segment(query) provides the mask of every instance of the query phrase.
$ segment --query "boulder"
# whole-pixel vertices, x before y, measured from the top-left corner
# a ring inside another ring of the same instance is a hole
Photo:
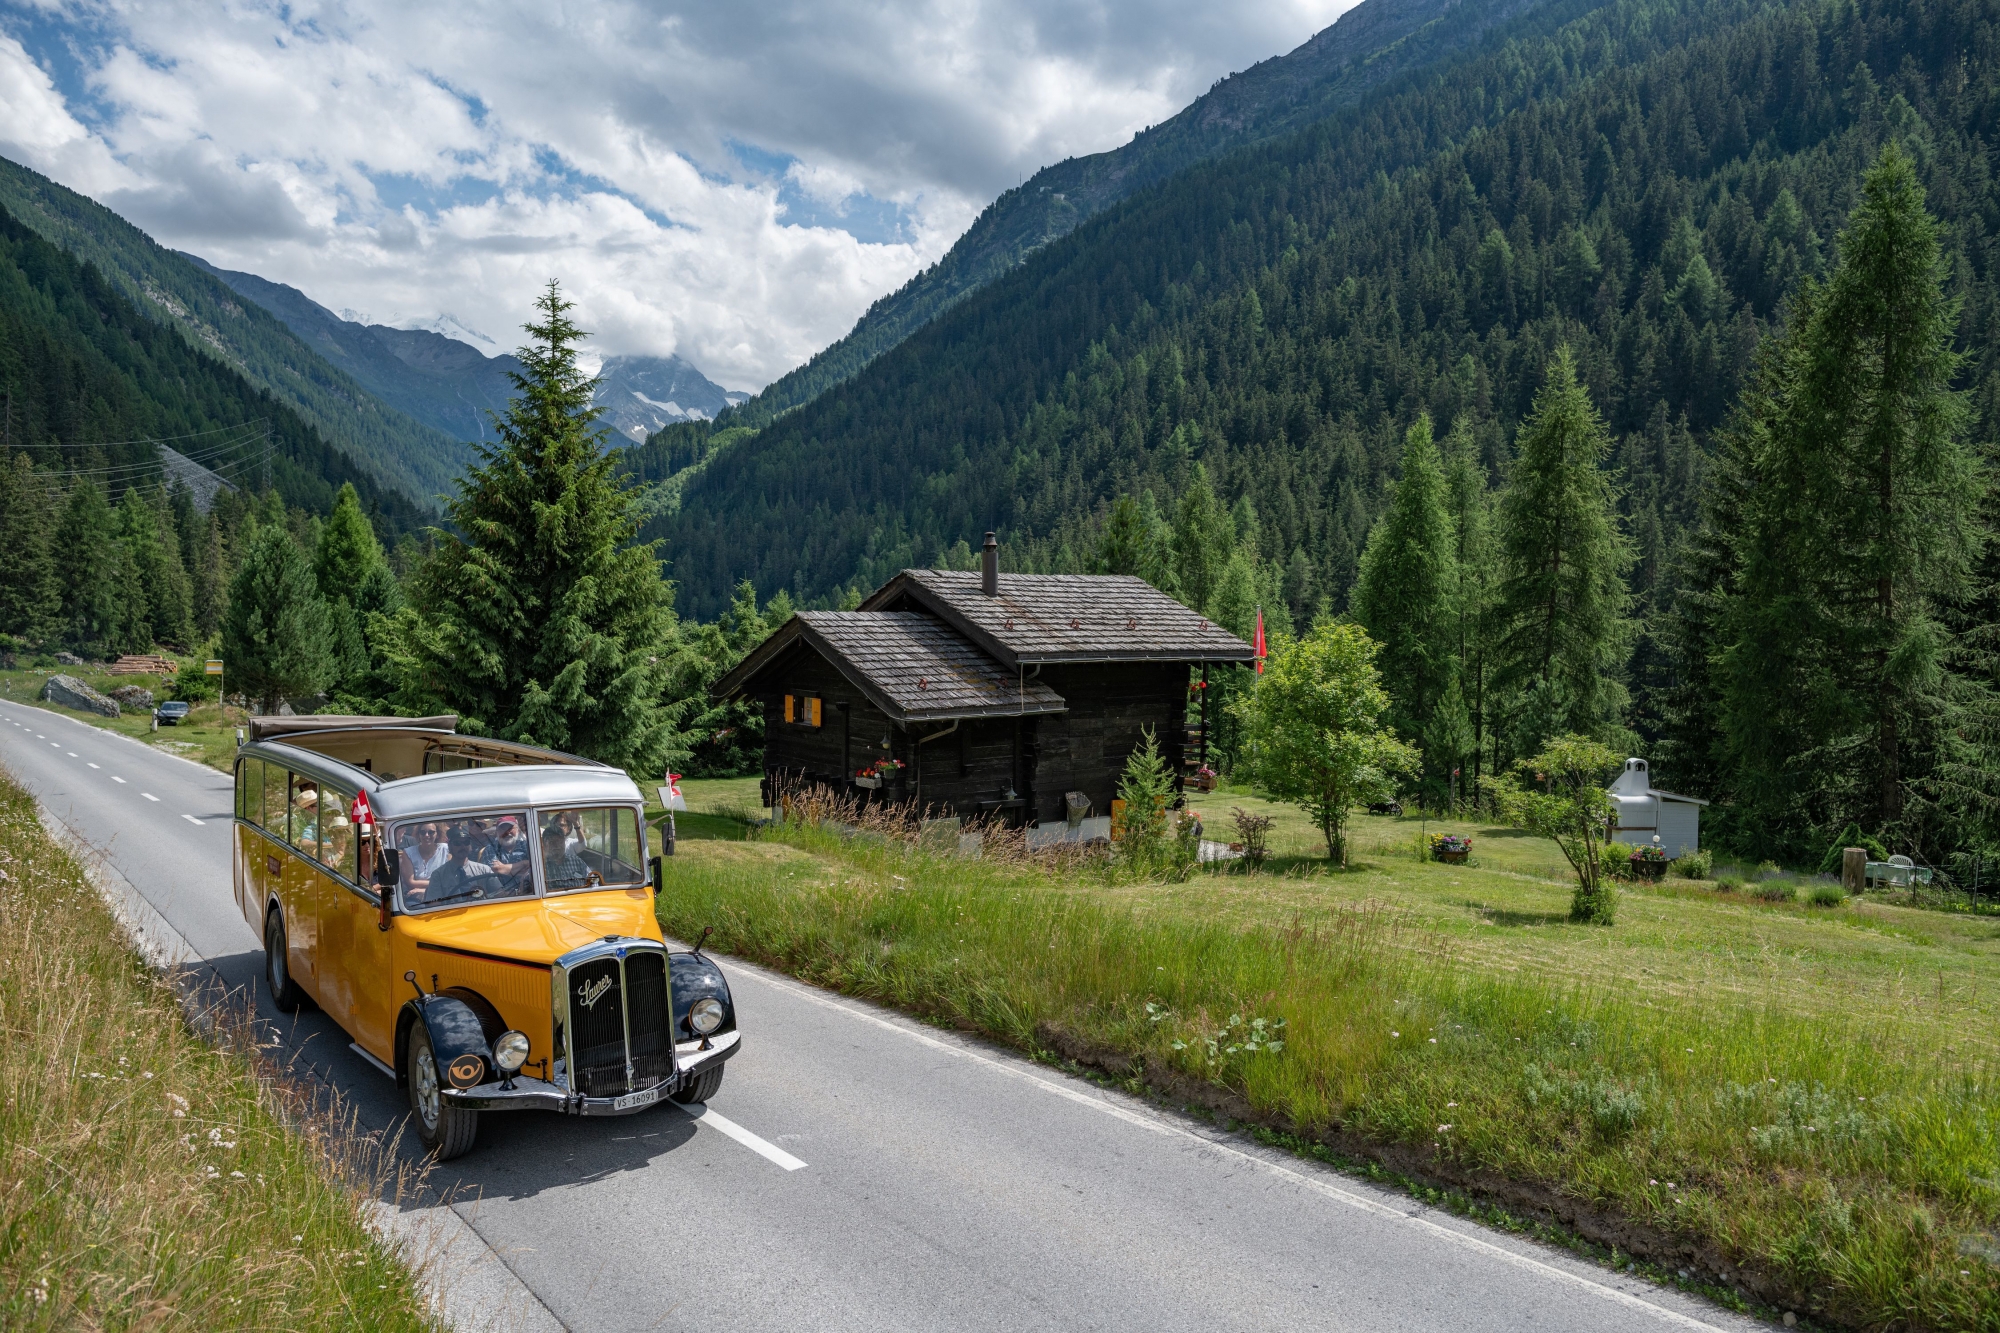
[[[91,712],[110,717],[118,717],[121,713],[119,704],[101,694],[82,681],[72,676],[57,674],[49,677],[42,690],[40,698],[68,708]]]
[[[59,665],[70,666],[84,666],[89,665],[85,660],[67,651],[63,651],[56,654],[56,660]]]
[[[117,702],[124,708],[151,711],[155,705],[155,697],[152,691],[136,685],[124,685],[110,691],[109,697]]]

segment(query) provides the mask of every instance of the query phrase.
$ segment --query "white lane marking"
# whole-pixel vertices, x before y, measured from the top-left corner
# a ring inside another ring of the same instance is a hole
[[[686,1114],[700,1123],[709,1125],[789,1172],[804,1168],[807,1164],[711,1109],[702,1103],[684,1104],[674,1103]]]
[[[74,752],[66,752],[68,755],[68,757],[80,757]]]
[[[112,781],[123,784],[127,781],[123,778],[115,775],[112,775]]]
[[[55,742],[51,742],[52,748],[62,748],[61,743]]]
[[[87,761],[87,766],[93,769],[98,769],[101,767],[92,762]]]
[[[140,794],[150,801],[158,802],[160,798],[148,792],[143,792]]]
[[[1002,1062],[871,1015],[798,984],[779,980],[765,973],[738,971],[743,975],[954,1056],[967,1059],[1113,1117],[1157,1132],[1179,1137],[1301,1185],[1335,1201],[1385,1219],[1406,1223],[1445,1242],[1584,1290],[1677,1327],[1708,1333],[1726,1333],[1721,1327],[1655,1304],[1612,1286],[1380,1202],[1282,1164],[1081,1093]]]
[[[196,825],[205,825],[205,821],[197,818],[189,814],[184,813],[181,817]]]

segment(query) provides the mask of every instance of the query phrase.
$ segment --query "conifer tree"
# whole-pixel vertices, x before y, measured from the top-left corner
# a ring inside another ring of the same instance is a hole
[[[1384,721],[1403,737],[1420,740],[1431,725],[1432,715],[1457,670],[1457,621],[1452,600],[1457,580],[1455,544],[1446,483],[1428,414],[1421,414],[1406,432],[1401,476],[1388,508],[1377,522],[1364,549],[1352,604],[1354,618],[1381,647],[1377,662],[1391,704]],[[1437,766],[1427,755],[1426,769]]]
[[[1158,588],[1164,583],[1166,566],[1165,537],[1156,504],[1149,489],[1140,500],[1123,494],[1114,501],[1099,543],[1097,573],[1135,575]]]
[[[1952,384],[1963,358],[1951,347],[1959,308],[1947,293],[1948,269],[1910,161],[1891,143],[1865,178],[1861,200],[1839,242],[1836,267],[1824,285],[1807,281],[1792,307],[1787,331],[1764,360],[1738,421],[1731,454],[1741,475],[1729,498],[1740,507],[1739,573],[1720,615],[1719,687],[1730,784],[1778,837],[1857,820],[1875,832],[1899,832],[1926,772],[1964,739],[1970,682],[1952,676],[1952,637],[1940,609],[1968,591],[1968,576],[1984,544],[1980,516],[1987,471],[1965,441],[1970,404]]]
[[[376,568],[386,566],[381,548],[352,483],[341,486],[331,515],[320,526],[314,562],[317,587],[328,610],[332,649],[339,685],[350,693],[359,688],[370,667],[371,655],[366,633],[366,614],[358,604],[360,590]]]
[[[219,632],[226,606],[228,578],[221,520],[212,512],[198,522],[194,558],[188,570],[190,589],[190,611],[196,637],[204,641]]]
[[[123,553],[126,605],[121,646],[132,652],[148,652],[156,641],[183,646],[191,643],[187,582],[164,494],[153,504],[135,487],[127,489],[117,509]]]
[[[458,711],[470,726],[507,738],[568,750],[645,772],[657,770],[674,739],[672,718],[661,704],[673,627],[670,590],[661,577],[655,546],[635,543],[638,520],[633,494],[616,471],[591,402],[594,383],[577,365],[577,343],[585,336],[568,316],[572,307],[553,281],[536,303],[540,318],[525,326],[533,341],[517,353],[524,369],[512,376],[517,391],[492,447],[484,447],[447,510],[457,532],[439,535],[438,546],[413,583],[420,633],[403,641],[425,691]]]
[[[1606,428],[1577,377],[1573,357],[1567,346],[1558,349],[1518,438],[1518,452],[1500,505],[1498,543],[1502,574],[1494,610],[1497,623],[1495,688],[1511,693],[1522,708],[1513,743],[1517,754],[1538,750],[1546,739],[1560,733],[1604,734],[1619,723],[1627,692],[1618,677],[1634,632],[1624,577],[1633,557],[1617,517],[1613,484],[1603,465],[1610,447]]]
[[[61,556],[57,562],[58,640],[74,651],[87,656],[103,655],[116,641],[124,611],[122,554],[116,519],[101,489],[89,478],[81,478],[73,482],[56,529],[54,548]]]
[[[1443,449],[1446,490],[1455,539],[1452,602],[1455,619],[1454,651],[1459,665],[1457,681],[1471,732],[1471,746],[1460,756],[1472,759],[1471,781],[1461,788],[1477,794],[1486,739],[1486,698],[1489,669],[1488,654],[1495,589],[1493,499],[1477,450],[1470,417],[1462,412],[1454,422]]]
[[[221,636],[228,687],[258,702],[266,713],[276,711],[285,698],[317,694],[334,681],[328,616],[318,593],[311,563],[284,524],[261,524],[231,583]]]
[[[1211,608],[1235,542],[1227,510],[1219,503],[1204,465],[1196,464],[1190,481],[1177,504],[1171,540],[1172,563],[1179,597],[1187,606],[1205,615],[1212,615]]]
[[[49,482],[35,471],[27,454],[17,454],[0,461],[0,633],[38,643],[53,626],[57,612],[57,588],[51,550],[55,494]]]

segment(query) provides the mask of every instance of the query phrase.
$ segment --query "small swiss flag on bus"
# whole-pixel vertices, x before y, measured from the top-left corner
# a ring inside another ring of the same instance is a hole
[[[1257,674],[1262,674],[1268,649],[1263,615],[1260,605],[1257,609],[1253,643],[1253,652],[1255,659],[1255,667]]]
[[[350,819],[360,836],[366,837],[372,835],[372,812],[365,791],[356,794],[350,810]]]

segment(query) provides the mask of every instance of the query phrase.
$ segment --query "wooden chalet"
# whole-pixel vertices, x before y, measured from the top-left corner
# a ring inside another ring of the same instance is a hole
[[[907,569],[874,592],[855,612],[808,611],[797,614],[713,686],[715,698],[759,698],[766,714],[765,797],[780,783],[809,783],[964,816],[999,816],[1017,824],[1106,817],[1127,760],[1147,729],[1156,732],[1164,760],[1177,773],[1204,757],[1205,731],[1189,724],[1191,668],[1253,660],[1251,646],[1135,577],[999,574],[994,534],[988,533],[980,573]]]

